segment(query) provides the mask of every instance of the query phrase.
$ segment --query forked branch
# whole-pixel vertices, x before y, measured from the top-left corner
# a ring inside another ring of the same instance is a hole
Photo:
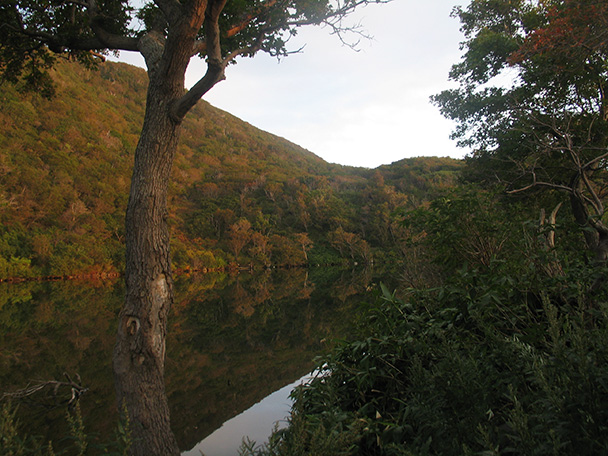
[[[45,392],[48,398],[49,394],[54,401],[53,407],[64,405],[69,407],[73,407],[83,394],[89,390],[83,386],[80,376],[77,373],[75,382],[68,374],[64,372],[64,376],[66,377],[66,381],[58,381],[54,380],[46,381],[39,381],[28,384],[26,387],[12,392],[6,392],[2,394],[2,399],[15,399],[20,400],[29,399],[36,394]],[[60,392],[67,388],[69,392],[70,397],[61,397]]]

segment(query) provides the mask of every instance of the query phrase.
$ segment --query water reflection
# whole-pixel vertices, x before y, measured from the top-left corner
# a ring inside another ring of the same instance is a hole
[[[182,452],[182,456],[199,456],[203,454],[207,456],[233,456],[237,454],[242,441],[246,438],[260,445],[266,442],[272,429],[279,429],[286,426],[292,402],[289,396],[292,390],[297,386],[311,378],[307,375],[274,392],[243,412],[227,421],[218,429],[188,451]]]
[[[310,372],[314,357],[328,348],[327,341],[347,336],[361,292],[371,285],[373,274],[369,271],[357,271],[292,269],[254,274],[208,274],[178,278],[176,282],[176,299],[171,318],[167,344],[166,383],[172,414],[172,425],[182,449],[191,448],[231,418],[241,413],[266,396]],[[0,392],[12,391],[25,386],[32,380],[62,379],[63,372],[78,373],[90,391],[80,400],[87,428],[102,441],[110,439],[117,420],[111,370],[111,355],[115,337],[115,324],[124,293],[122,281],[83,284],[73,282],[0,284]],[[48,438],[66,435],[65,408],[49,410],[34,398],[20,407],[21,420],[28,432]],[[234,438],[240,443],[241,434]]]

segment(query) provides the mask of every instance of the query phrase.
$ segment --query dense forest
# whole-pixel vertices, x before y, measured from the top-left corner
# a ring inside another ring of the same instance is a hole
[[[184,133],[172,173],[169,205],[173,264],[176,270],[222,268],[239,265],[262,267],[273,265],[384,261],[401,257],[405,249],[405,232],[397,210],[417,207],[441,190],[454,185],[461,162],[445,158],[411,158],[372,170],[331,164],[284,139],[260,130],[201,101],[185,122]],[[50,100],[36,94],[20,92],[15,86],[4,84],[0,99],[0,279],[114,274],[122,272],[124,252],[124,218],[134,151],[141,126],[147,77],[143,70],[123,64],[106,62],[94,71],[65,60],[52,72],[57,94]]]
[[[180,269],[378,261],[393,264],[396,284],[365,284],[367,300],[344,310],[356,316],[356,327],[317,361],[315,378],[293,391],[294,403],[287,427],[274,432],[266,443],[243,442],[241,456],[577,455],[595,455],[608,453],[608,223],[605,207],[608,189],[608,3],[592,0],[508,1],[472,0],[468,6],[454,9],[465,37],[462,60],[454,65],[449,77],[458,85],[431,98],[445,116],[455,122],[454,138],[474,151],[462,162],[436,158],[403,160],[374,170],[334,166],[282,139],[271,136],[201,102],[190,118],[172,174],[170,211],[174,265]],[[6,277],[120,272],[123,233],[121,221],[128,185],[127,173],[141,115],[137,107],[145,84],[142,70],[107,63],[94,73],[64,62],[55,73],[59,96],[52,102],[8,89],[2,96],[2,255]],[[202,327],[213,336],[217,323],[194,307],[177,306],[175,332]],[[292,309],[271,323],[297,326],[300,309]],[[252,341],[268,339],[267,331],[253,319]],[[298,286],[305,296],[309,293],[308,269],[293,269],[284,273],[307,273]],[[252,311],[242,304],[236,317],[217,319],[228,326]],[[237,307],[245,286],[238,283],[228,298]],[[315,327],[312,308],[309,320],[311,334],[324,335],[325,327]],[[341,288],[326,301],[329,306],[345,294]],[[257,284],[248,288],[253,296],[268,288]],[[209,301],[204,308],[219,309],[224,301]],[[302,331],[305,349],[316,343]],[[96,93],[110,81],[115,90]],[[13,430],[10,412],[4,428]],[[105,120],[94,120],[99,111]],[[90,83],[104,77],[104,84]]]

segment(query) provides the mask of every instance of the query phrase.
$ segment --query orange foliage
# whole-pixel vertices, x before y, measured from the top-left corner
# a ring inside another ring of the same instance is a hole
[[[606,52],[608,48],[608,2],[592,0],[564,0],[558,4],[550,6],[546,14],[546,24],[532,31],[526,38],[520,49],[511,56],[510,60],[512,64],[520,63],[537,55],[549,55],[563,66],[572,62],[581,61],[581,55],[591,55],[597,52]]]

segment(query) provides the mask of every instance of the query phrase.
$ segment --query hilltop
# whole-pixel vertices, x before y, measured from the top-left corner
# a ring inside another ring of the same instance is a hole
[[[397,254],[404,234],[396,210],[416,207],[454,183],[462,162],[445,158],[420,158],[404,160],[372,170],[331,164],[291,142],[261,130],[201,100],[185,121],[180,148],[173,168],[169,200],[173,261],[176,268],[215,268],[237,263],[258,266],[275,264],[332,263],[340,261],[365,261]],[[123,226],[133,155],[142,121],[147,78],[144,70],[124,64],[105,62],[96,70],[89,70],[70,62],[62,62],[53,72],[58,91],[51,101],[4,84],[0,99],[0,278],[119,273],[123,266]]]

